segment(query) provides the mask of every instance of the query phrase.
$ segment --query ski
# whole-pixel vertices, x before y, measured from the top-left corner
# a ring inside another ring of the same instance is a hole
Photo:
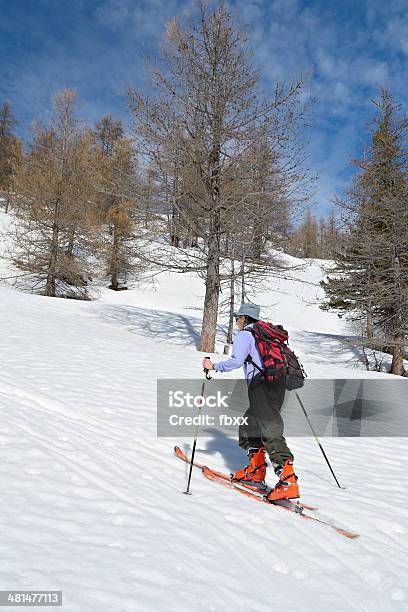
[[[253,487],[248,484],[240,482],[233,482],[234,486],[244,487],[243,488],[249,491],[263,499],[263,496],[267,494],[273,487],[268,487],[265,489],[261,489]],[[190,459],[178,446],[174,446],[174,451],[177,457],[189,464],[190,463]],[[231,476],[214,470],[210,471],[219,478],[224,480],[229,483],[232,483]],[[310,511],[315,511],[319,508],[310,505],[301,503],[302,507]],[[294,508],[300,505],[290,500],[287,500],[287,505]],[[199,469],[202,470],[205,466],[197,462],[194,462],[194,466]]]
[[[251,487],[244,486],[243,483],[234,483],[229,476],[211,469],[195,461],[194,466],[202,471],[203,475],[208,479],[218,483],[227,488],[232,489],[250,498],[262,503],[272,506],[280,507],[284,509],[300,515],[306,520],[312,520],[330,527],[340,534],[350,539],[354,539],[360,536],[348,530],[337,526],[327,521],[304,513],[304,510],[317,510],[317,507],[289,500],[284,500],[271,502],[266,500],[262,492]],[[187,463],[191,463],[189,457],[176,445],[174,450],[177,457]]]
[[[289,500],[282,500],[270,502],[263,497],[247,489],[242,488],[230,480],[229,482],[225,480],[225,478],[219,476],[216,472],[205,466],[202,466],[202,471],[205,477],[210,480],[218,483],[225,487],[236,491],[259,502],[266,504],[269,506],[276,506],[297,514],[306,520],[314,521],[330,527],[340,534],[350,539],[354,539],[360,536],[348,530],[337,526],[328,521],[304,513],[305,506],[299,502],[295,504]]]

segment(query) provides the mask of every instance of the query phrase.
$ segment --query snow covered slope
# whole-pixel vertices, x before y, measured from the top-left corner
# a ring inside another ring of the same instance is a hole
[[[264,612],[277,608],[289,611],[402,611],[408,609],[408,511],[405,500],[408,486],[408,447],[405,439],[327,438],[323,443],[345,490],[338,490],[313,438],[291,438],[303,500],[319,506],[321,513],[361,534],[358,540],[348,540],[321,525],[309,523],[282,510],[257,504],[207,481],[198,472],[193,474],[192,496],[181,495],[186,483],[186,466],[173,456],[172,447],[180,440],[156,439],[156,377],[180,376],[201,377],[201,354],[196,351],[200,322],[201,284],[197,278],[164,274],[154,291],[148,284],[120,294],[102,290],[97,301],[87,303],[43,298],[0,287],[1,306],[0,369],[0,575],[1,589],[63,589],[64,612],[208,611],[251,610]],[[340,340],[345,325],[333,314],[323,313],[311,302],[319,288],[299,283],[280,283],[281,294],[277,294],[274,280],[270,292],[260,296],[267,317],[287,323],[295,346],[309,373],[329,376],[358,376],[352,352],[342,347]],[[240,467],[246,458],[233,439],[199,440],[197,460],[227,471]],[[319,281],[321,265],[316,260],[305,273],[305,279]],[[181,440],[181,446],[189,451],[189,441]],[[218,347],[222,347],[223,337],[221,328]]]

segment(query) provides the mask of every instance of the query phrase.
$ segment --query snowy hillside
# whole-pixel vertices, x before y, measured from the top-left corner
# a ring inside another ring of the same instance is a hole
[[[29,295],[0,284],[2,314],[0,392],[0,480],[1,514],[0,569],[1,589],[63,590],[64,612],[215,611],[240,610],[331,611],[405,611],[408,607],[408,513],[405,500],[408,487],[408,447],[405,438],[326,438],[323,443],[345,490],[338,490],[313,438],[291,438],[303,501],[319,506],[319,515],[360,534],[360,538],[350,541],[323,525],[309,522],[281,509],[255,503],[204,479],[198,471],[193,474],[191,497],[184,494],[187,466],[173,456],[174,443],[189,451],[190,440],[156,439],[156,378],[201,377],[201,355],[197,350],[203,288],[199,279],[185,275],[166,274],[157,278],[155,287],[145,282],[133,290],[115,293],[103,288],[94,302],[79,302]],[[312,283],[272,281],[270,291],[259,296],[265,318],[287,324],[293,344],[311,377],[353,377],[367,374],[355,367],[355,354],[340,343],[347,331],[345,323],[334,314],[321,312],[315,302],[321,276],[320,261],[307,266],[302,278]],[[197,460],[226,472],[242,467],[246,459],[233,438],[198,441]],[[220,326],[217,348],[221,354],[225,336]],[[2,277],[12,268],[3,261],[0,268]]]

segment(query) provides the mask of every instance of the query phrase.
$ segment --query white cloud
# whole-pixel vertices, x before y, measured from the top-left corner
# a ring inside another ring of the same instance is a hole
[[[377,97],[379,85],[388,86],[400,102],[408,98],[408,21],[407,0],[363,0],[352,5],[318,0],[229,0],[240,23],[247,24],[250,41],[256,53],[255,62],[260,68],[264,90],[272,89],[277,80],[287,83],[312,67],[311,93],[317,97],[313,123],[310,130],[312,166],[322,170],[320,202],[327,199],[327,193],[345,183],[349,157],[358,154],[365,123],[374,113],[369,99]],[[33,14],[29,14],[26,22],[9,22],[6,15],[0,23],[0,34],[9,35],[12,30],[18,40],[28,35],[41,43],[33,54],[24,56],[24,62],[13,56],[3,65],[2,96],[15,99],[17,113],[29,117],[40,116],[49,105],[49,96],[66,84],[77,89],[85,114],[93,119],[109,111],[119,114],[126,112],[126,101],[120,98],[127,82],[140,88],[145,83],[141,51],[156,53],[163,35],[165,24],[173,15],[180,15],[191,6],[191,0],[99,0],[93,3],[82,0],[73,0],[69,4],[74,26],[60,38]],[[85,6],[95,12],[91,17],[83,11]]]
[[[131,10],[129,4],[122,0],[108,0],[110,1],[100,5],[95,12],[95,16],[102,25],[114,30],[118,30],[124,27],[128,24]]]
[[[388,66],[385,62],[379,61],[368,61],[360,63],[358,73],[362,82],[366,83],[375,87],[386,86],[388,82],[389,76]]]

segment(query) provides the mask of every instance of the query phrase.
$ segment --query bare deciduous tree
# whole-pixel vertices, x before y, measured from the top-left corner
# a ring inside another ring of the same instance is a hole
[[[22,269],[32,274],[34,281],[33,287],[51,297],[62,295],[71,297],[86,296],[86,287],[89,271],[87,259],[92,243],[92,225],[95,219],[93,196],[94,192],[93,177],[94,159],[90,134],[81,125],[76,117],[75,106],[75,92],[66,88],[54,97],[54,112],[50,127],[36,126],[34,139],[23,164],[17,169],[13,178],[16,205],[15,244],[14,262]]]
[[[221,281],[220,267],[229,219],[234,216],[246,223],[245,210],[250,209],[250,200],[255,206],[265,194],[249,181],[239,196],[233,180],[239,181],[242,189],[245,182],[239,176],[243,160],[261,137],[273,152],[276,165],[285,174],[287,197],[297,198],[308,179],[302,169],[303,155],[302,148],[295,145],[303,118],[304,107],[300,103],[304,83],[301,79],[286,88],[277,85],[273,99],[267,100],[257,89],[259,74],[253,69],[246,36],[233,22],[224,2],[214,10],[207,9],[205,1],[198,1],[198,18],[182,26],[175,18],[168,24],[162,57],[165,69],[152,68],[154,95],[150,97],[133,90],[128,91],[134,118],[134,131],[139,150],[161,178],[172,176],[171,205],[176,209],[178,226],[185,227],[190,235],[199,237],[200,253],[191,254],[175,266],[204,271],[205,292],[200,351],[214,351],[215,337]],[[257,227],[258,246],[263,237]]]
[[[110,277],[110,289],[119,290],[121,281],[132,268],[132,258],[135,248],[135,218],[137,199],[135,197],[136,161],[132,144],[129,139],[124,138],[120,122],[115,122],[108,116],[98,123],[94,134],[96,138],[99,164],[99,187],[98,196],[99,210],[102,228],[101,250],[103,259],[106,263]]]

